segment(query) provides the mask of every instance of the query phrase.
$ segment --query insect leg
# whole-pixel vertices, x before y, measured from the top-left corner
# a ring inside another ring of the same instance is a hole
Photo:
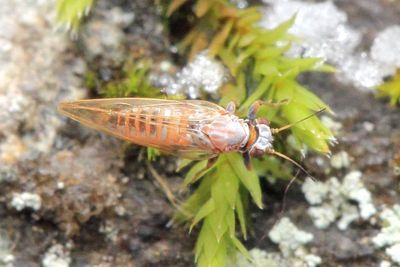
[[[248,113],[247,117],[250,121],[254,121],[256,118],[256,114],[261,104],[260,102],[263,102],[260,100],[255,102],[254,102],[250,107],[248,111]]]
[[[234,114],[234,113],[236,109],[235,103],[232,101],[230,102],[229,102],[226,108],[226,109],[229,113]]]
[[[251,158],[249,152],[246,152],[242,154],[245,166],[246,166],[247,170],[251,171],[250,170],[252,169]]]
[[[179,207],[180,205],[179,201],[176,198],[167,182],[165,178],[159,174],[151,164],[150,162],[146,161],[146,166],[147,164],[148,169],[160,187],[161,191],[165,194],[165,196],[171,204],[175,207]]]
[[[162,88],[160,91],[162,95],[163,95],[165,99],[168,99],[168,95],[167,88]]]
[[[270,106],[276,108],[288,103],[290,101],[287,99],[285,99],[278,102],[265,101],[259,100],[254,102],[250,107],[248,113],[248,119],[252,121],[254,121],[256,117],[256,114],[261,105],[265,105]]]

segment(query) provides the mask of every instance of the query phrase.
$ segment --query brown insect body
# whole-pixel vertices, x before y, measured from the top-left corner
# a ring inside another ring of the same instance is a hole
[[[269,126],[265,123],[254,122],[238,118],[234,113],[234,107],[231,103],[227,110],[210,102],[198,100],[168,100],[137,98],[116,98],[114,99],[102,99],[84,100],[60,103],[59,110],[65,115],[90,127],[110,134],[133,143],[156,148],[168,153],[191,159],[198,159],[215,158],[219,153],[238,151],[256,154],[264,154],[266,149],[272,148],[272,135]]]

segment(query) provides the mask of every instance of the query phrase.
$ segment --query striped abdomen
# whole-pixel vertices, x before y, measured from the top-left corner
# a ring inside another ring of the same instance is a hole
[[[126,139],[136,143],[146,143],[172,145],[176,144],[183,145],[191,145],[193,141],[190,134],[187,133],[196,125],[189,125],[187,118],[190,114],[185,113],[183,110],[164,107],[165,108],[155,107],[139,107],[128,110],[112,111],[107,117],[109,126],[122,135]]]
[[[204,126],[210,124],[213,120],[226,112],[224,109],[210,102],[195,100],[188,100],[184,101],[152,99],[130,98],[105,99],[85,100],[61,103],[58,108],[62,113],[73,119],[78,121],[87,126],[129,141],[140,145],[154,147],[179,156],[192,159],[200,159],[212,157],[219,151],[213,144],[206,133],[202,130]]]

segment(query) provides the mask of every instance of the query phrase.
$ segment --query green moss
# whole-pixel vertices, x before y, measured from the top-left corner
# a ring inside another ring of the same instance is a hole
[[[154,148],[152,148],[148,147],[147,150],[147,159],[148,161],[152,161],[156,159],[160,154],[160,151]]]
[[[390,100],[390,104],[394,106],[400,102],[400,70],[398,70],[394,76],[388,81],[381,85],[377,88],[377,93],[379,97],[388,97]]]
[[[247,255],[247,250],[236,237],[236,221],[238,219],[243,236],[247,235],[246,228],[245,203],[249,193],[260,209],[262,206],[262,195],[258,177],[255,171],[248,171],[243,164],[241,156],[236,153],[221,155],[216,164],[201,181],[200,185],[187,201],[183,204],[182,208],[184,212],[178,214],[176,220],[185,220],[192,216],[191,228],[202,221],[202,227],[197,240],[195,251],[195,256],[198,266],[226,266],[226,262],[228,253],[233,251],[238,250]],[[196,172],[205,166],[205,161],[195,164],[192,170]],[[190,171],[186,179],[191,182],[193,171]]]
[[[240,106],[238,114],[245,117],[250,105],[259,99],[269,102],[279,102],[287,100],[287,104],[277,108],[262,108],[258,115],[268,118],[274,127],[279,127],[296,122],[323,108],[329,109],[324,102],[306,88],[299,84],[296,79],[299,74],[312,71],[334,71],[331,67],[322,64],[318,58],[288,58],[284,55],[296,38],[288,33],[288,29],[294,24],[295,17],[270,30],[265,29],[258,26],[261,15],[257,7],[242,9],[236,8],[227,1],[197,0],[194,6],[194,27],[179,44],[180,52],[192,58],[200,51],[207,49],[210,56],[219,58],[228,68],[233,80],[221,89],[221,106],[232,100]],[[201,223],[201,229],[197,241],[195,251],[198,266],[226,266],[225,261],[232,251],[238,250],[248,254],[236,237],[235,223],[238,222],[243,236],[246,237],[246,214],[247,200],[249,196],[258,207],[262,208],[262,198],[259,176],[266,176],[284,178],[290,177],[290,173],[282,168],[281,162],[268,156],[254,161],[254,170],[247,171],[239,154],[221,155],[213,169],[204,174],[199,186],[183,205],[184,213],[177,214],[177,219],[192,221],[192,226]],[[291,128],[291,135],[295,142],[294,146],[300,150],[306,149],[324,153],[329,153],[329,141],[333,138],[333,134],[321,122],[317,117],[313,117]],[[194,165],[187,175],[184,184],[192,182],[195,175],[207,163],[201,162]],[[168,15],[178,10],[186,1],[174,0],[168,10]],[[275,147],[293,153],[282,135],[283,142],[276,142]]]
[[[69,30],[75,32],[78,28],[82,19],[88,14],[90,9],[94,3],[94,0],[57,0],[57,19],[59,23],[65,26]]]
[[[95,90],[96,89],[97,81],[96,73],[92,71],[87,71],[85,74],[84,81],[85,87],[91,90]]]
[[[131,96],[140,97],[161,97],[162,95],[160,89],[153,87],[150,83],[148,79],[149,74],[151,65],[152,64],[151,60],[146,59],[132,60],[127,61],[121,72],[121,78],[107,83],[101,86],[100,90],[100,94],[106,97],[133,97]]]

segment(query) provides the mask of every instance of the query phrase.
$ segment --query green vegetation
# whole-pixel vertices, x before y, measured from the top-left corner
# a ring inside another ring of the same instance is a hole
[[[400,102],[400,70],[398,70],[394,76],[388,81],[378,87],[378,92],[377,92],[379,97],[389,97],[390,99],[390,104],[394,106]]]
[[[233,78],[231,83],[225,85],[221,90],[222,99],[219,104],[224,105],[230,101],[240,104],[239,113],[243,117],[252,103],[259,99],[270,102],[279,102],[288,99],[288,104],[275,108],[261,109],[259,115],[268,118],[274,126],[278,127],[295,122],[326,106],[320,99],[296,81],[296,77],[302,72],[315,71],[334,71],[331,67],[324,65],[316,58],[286,58],[284,54],[296,38],[287,32],[294,22],[295,17],[271,30],[256,26],[262,16],[257,8],[238,9],[226,1],[198,0],[194,7],[195,25],[178,46],[182,54],[187,54],[190,59],[199,52],[207,49],[210,56],[219,58],[229,70]],[[183,205],[184,214],[178,214],[178,219],[191,221],[191,227],[201,223],[201,229],[196,243],[195,256],[198,266],[226,266],[227,257],[237,250],[248,256],[247,250],[236,236],[236,222],[238,222],[242,235],[246,239],[246,212],[249,196],[258,207],[263,208],[259,176],[269,176],[274,175],[280,178],[288,177],[288,173],[279,168],[280,162],[267,156],[259,160],[253,160],[254,168],[251,172],[245,168],[242,158],[239,154],[228,154],[221,156],[215,166],[204,175],[198,187],[191,196]],[[328,141],[334,137],[316,116],[293,127],[291,131],[295,149],[309,149],[324,153],[329,153]],[[207,162],[200,162],[195,164],[187,174],[184,185],[188,185],[194,179],[194,175],[205,166]],[[186,1],[175,0],[171,2],[166,14],[171,15],[178,10]],[[283,147],[288,151],[287,141],[275,145]]]
[[[228,69],[232,77],[231,81],[220,89],[221,98],[220,104],[224,106],[230,101],[234,101],[239,106],[238,115],[245,116],[250,105],[257,100],[263,100],[269,102],[280,102],[286,99],[288,103],[277,108],[262,107],[257,115],[268,118],[274,127],[280,127],[297,121],[323,108],[330,109],[319,98],[297,82],[296,78],[301,73],[313,71],[334,71],[331,67],[324,65],[316,58],[287,58],[284,54],[297,39],[287,32],[295,21],[295,17],[271,30],[264,29],[258,26],[261,15],[257,7],[238,9],[227,0],[197,0],[192,8],[193,12],[189,20],[193,27],[177,45],[182,56],[191,59],[200,51],[207,50],[210,56],[221,60]],[[202,173],[202,178],[197,175],[206,165],[206,161],[193,163],[183,183],[183,189],[195,182],[200,182],[189,198],[184,203],[176,216],[176,220],[190,222],[190,229],[196,226],[201,226],[195,249],[195,258],[198,266],[226,266],[227,259],[238,251],[248,256],[248,252],[237,236],[239,228],[244,240],[247,236],[247,208],[251,199],[259,208],[263,207],[260,177],[277,178],[287,178],[291,176],[283,162],[270,156],[252,160],[253,167],[251,171],[247,170],[239,153],[221,155],[213,167]],[[322,153],[329,153],[329,142],[334,137],[316,116],[301,123],[296,125],[287,133],[280,136],[275,144],[275,149],[295,157],[299,155],[298,151],[310,150]],[[134,64],[128,63],[122,72],[122,78],[102,86],[101,94],[105,96],[159,96],[149,83],[147,77],[150,64],[138,62]],[[181,7],[193,3],[185,0],[171,0],[165,8],[165,25],[176,16],[188,16],[188,14],[179,14]],[[94,86],[96,78],[92,72],[87,77],[87,84]],[[153,158],[155,153],[152,149],[148,155]],[[60,14],[59,18],[66,18],[66,14]],[[59,0],[60,4],[71,1]],[[71,26],[75,23],[70,20]]]
[[[100,94],[105,97],[126,97],[130,96],[143,97],[161,97],[162,95],[160,90],[152,86],[148,79],[149,72],[152,61],[145,59],[128,60],[121,71],[121,78],[104,84],[99,89]]]
[[[66,26],[68,30],[75,32],[78,28],[82,19],[89,13],[91,7],[94,3],[94,0],[57,0],[57,19],[60,24]]]

